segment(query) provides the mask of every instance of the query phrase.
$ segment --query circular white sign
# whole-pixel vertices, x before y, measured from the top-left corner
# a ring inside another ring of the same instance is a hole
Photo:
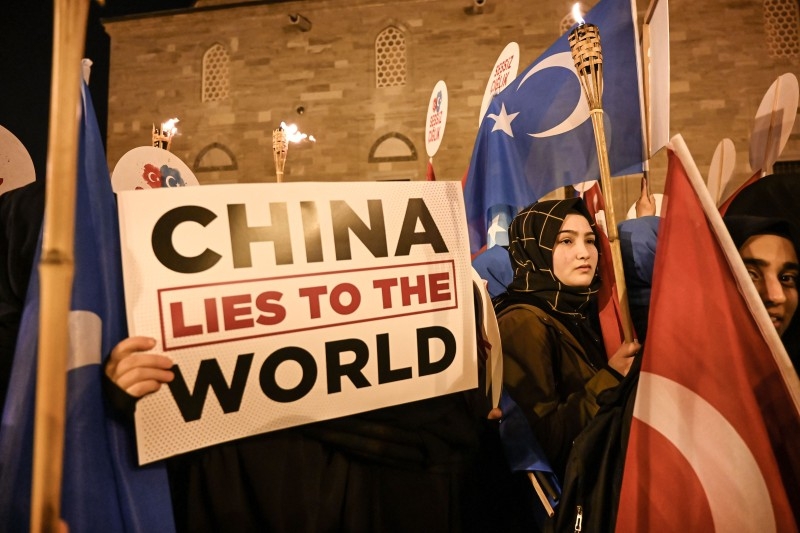
[[[448,96],[446,83],[440,79],[436,84],[430,96],[426,119],[425,140],[427,155],[432,158],[438,150],[445,130],[448,106]]]
[[[36,178],[33,162],[27,150],[18,138],[6,128],[0,126],[0,194],[33,182]]]
[[[114,192],[142,189],[199,185],[197,178],[185,163],[173,153],[160,148],[149,146],[141,146],[131,150],[122,156],[115,166],[111,176],[112,188]]]
[[[515,42],[509,42],[498,57],[489,77],[485,90],[483,99],[479,115],[479,120],[478,124],[480,125],[487,111],[493,97],[514,80],[517,74],[519,62],[519,45]]]
[[[757,111],[750,144],[749,161],[753,171],[762,170],[768,172],[772,172],[772,166],[780,155],[792,131],[797,112],[800,95],[797,77],[791,72],[780,76],[774,81],[764,96]]]

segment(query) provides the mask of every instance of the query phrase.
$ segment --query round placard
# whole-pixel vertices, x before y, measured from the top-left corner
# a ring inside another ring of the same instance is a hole
[[[116,192],[127,190],[200,185],[197,178],[185,163],[174,154],[164,149],[150,146],[142,146],[133,149],[124,154],[117,163],[111,175],[112,189]]]
[[[519,63],[519,45],[515,42],[509,42],[498,57],[489,77],[485,90],[479,116],[479,126],[487,111],[493,97],[501,91],[516,77]]]
[[[447,117],[448,103],[448,96],[446,83],[440,79],[436,84],[430,96],[426,120],[425,138],[426,140],[426,149],[428,156],[432,158],[438,150],[444,134]]]
[[[0,194],[4,193],[35,181],[36,177],[33,162],[27,150],[18,138],[6,128],[0,126]]]

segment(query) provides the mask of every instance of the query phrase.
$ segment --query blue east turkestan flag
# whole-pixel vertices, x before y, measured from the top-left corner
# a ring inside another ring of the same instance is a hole
[[[61,513],[71,532],[169,532],[174,530],[167,476],[163,464],[141,468],[136,464],[132,424],[114,420],[107,414],[101,388],[102,366],[113,346],[127,335],[116,208],[101,137],[87,86],[83,83],[75,235],[75,269],[69,325],[71,342],[68,366],[67,403]],[[21,322],[9,390],[0,430],[0,526],[5,531],[29,531],[34,407],[39,317],[39,281],[37,253]]]
[[[559,187],[600,178],[593,130],[588,107],[570,53],[567,34],[563,35],[499,94],[493,100],[483,118],[474,147],[464,191],[472,253],[478,252],[486,243],[487,231],[491,225],[490,210],[498,211],[497,206],[506,206],[513,213]],[[604,86],[603,101],[605,132],[612,176],[641,172],[643,157],[643,137],[640,80],[635,0],[602,0],[583,18],[598,26],[602,45]]]
[[[557,507],[561,491],[560,483],[539,443],[527,418],[521,409],[506,391],[502,391],[500,402],[500,408],[503,414],[499,427],[499,433],[508,465],[513,472],[534,472],[541,485],[544,480],[550,487],[546,495],[550,504],[553,508]],[[537,512],[540,518],[543,519],[541,512]]]

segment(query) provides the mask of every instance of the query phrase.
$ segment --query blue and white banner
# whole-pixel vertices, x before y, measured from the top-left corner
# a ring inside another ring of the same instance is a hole
[[[598,158],[588,104],[575,69],[568,43],[568,34],[564,34],[530,66],[493,99],[482,121],[475,144],[464,190],[472,253],[478,252],[486,243],[487,230],[491,225],[489,210],[496,206],[507,206],[512,214],[559,187],[599,178]],[[605,131],[612,175],[622,175],[641,172],[643,157],[643,123],[641,81],[635,0],[602,0],[585,16],[586,22],[598,25],[602,44],[604,85],[603,100]],[[505,209],[494,209],[502,213]]]

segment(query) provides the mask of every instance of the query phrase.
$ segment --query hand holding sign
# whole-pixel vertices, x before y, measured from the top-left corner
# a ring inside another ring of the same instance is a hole
[[[157,342],[153,339],[148,337],[138,336],[140,337],[130,337],[121,341],[114,347],[105,366],[105,372],[108,378],[128,394],[137,398],[158,391],[163,383],[171,382],[174,378],[174,373],[169,370],[173,365],[172,360],[163,355],[148,353],[143,353],[153,348]]]

